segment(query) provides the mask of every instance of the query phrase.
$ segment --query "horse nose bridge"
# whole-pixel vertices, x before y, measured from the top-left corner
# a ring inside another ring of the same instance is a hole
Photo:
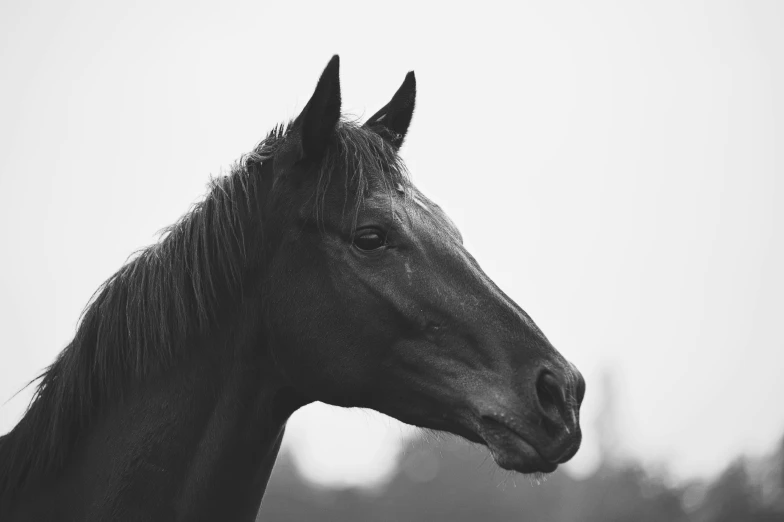
[[[497,363],[516,368],[529,365],[532,360],[544,359],[551,360],[560,365],[568,363],[553,346],[527,313],[511,298],[484,272],[479,264],[462,245],[457,245],[448,263],[452,264],[451,277],[441,280],[446,287],[452,287],[450,292],[438,292],[443,297],[447,295],[448,306],[456,315],[456,319],[472,330],[477,339],[493,353]]]
[[[496,354],[497,362],[507,365],[515,374],[521,369],[535,366],[542,361],[549,365],[560,367],[568,363],[552,345],[543,333],[526,312],[487,278],[490,293],[486,295],[481,314],[474,317],[474,321],[479,326],[480,334],[492,347],[492,351]],[[478,317],[482,321],[475,321]]]
[[[512,325],[526,314],[487,276],[478,263],[461,244],[455,251],[459,254],[444,263],[452,266],[449,277],[442,279],[443,287],[452,289],[446,292],[437,292],[443,296],[449,296],[459,303],[459,310],[465,313],[467,319],[471,322],[475,323],[479,322],[490,329],[504,328],[504,322]]]
[[[527,326],[526,330],[530,329],[535,331],[541,335],[541,332],[522,308],[502,290],[495,283],[481,268],[474,258],[465,252],[469,259],[469,264],[478,288],[476,293],[481,295],[484,308],[490,312],[490,316],[497,322],[507,323],[513,329],[517,329],[522,325]]]
[[[507,324],[508,329],[526,345],[536,344],[540,345],[546,349],[554,350],[543,333],[527,313],[511,298],[502,290],[480,269],[483,282],[489,290],[489,294],[495,312],[494,316],[503,322]]]

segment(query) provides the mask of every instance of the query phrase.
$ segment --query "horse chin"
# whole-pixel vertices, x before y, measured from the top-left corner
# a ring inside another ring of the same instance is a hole
[[[435,429],[451,432],[471,442],[480,444],[487,447],[497,465],[506,470],[527,474],[545,475],[557,470],[558,464],[545,459],[535,447],[515,431],[503,424],[489,417],[483,417],[481,422],[472,429],[456,424],[448,426],[439,426]]]
[[[490,451],[493,458],[497,465],[504,469],[525,474],[549,474],[557,469],[558,463],[552,462],[544,458],[538,450],[522,436],[514,430],[502,423],[490,418],[484,418],[478,430],[483,441]]]

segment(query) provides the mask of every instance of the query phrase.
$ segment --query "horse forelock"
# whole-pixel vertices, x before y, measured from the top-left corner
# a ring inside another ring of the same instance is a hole
[[[352,231],[355,227],[364,199],[372,193],[381,194],[389,198],[398,197],[401,192],[407,196],[411,194],[411,185],[406,167],[395,150],[382,136],[351,121],[343,121],[338,124],[334,146],[328,149],[324,159],[319,168],[313,209],[318,223],[323,225],[323,213],[326,207],[325,200],[336,175],[342,176],[344,201],[343,211],[347,210],[346,206],[350,199],[354,201],[351,209]]]

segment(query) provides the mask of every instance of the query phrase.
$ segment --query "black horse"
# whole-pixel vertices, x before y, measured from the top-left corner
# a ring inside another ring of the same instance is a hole
[[[43,374],[30,408],[17,426],[0,440],[0,521],[58,520],[254,520],[291,413],[314,400],[341,406],[372,408],[410,424],[451,432],[487,446],[500,467],[521,472],[549,472],[573,456],[580,445],[579,408],[585,390],[582,376],[551,345],[529,316],[492,282],[463,247],[461,235],[442,210],[411,185],[399,155],[415,106],[415,77],[411,72],[390,102],[362,125],[342,120],[337,55],[328,64],[303,112],[289,125],[275,129],[225,177],[214,180],[206,198],[171,228],[159,243],[141,252],[102,286],[86,309],[74,339]]]

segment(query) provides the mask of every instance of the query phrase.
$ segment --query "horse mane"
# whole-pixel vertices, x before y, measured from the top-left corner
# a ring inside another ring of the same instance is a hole
[[[0,499],[19,490],[33,478],[62,468],[78,437],[106,407],[119,399],[127,385],[171,368],[185,349],[187,338],[207,335],[221,327],[221,319],[242,303],[242,290],[249,260],[245,237],[248,217],[261,221],[257,206],[262,166],[281,150],[294,130],[290,124],[275,127],[253,150],[234,164],[228,175],[211,179],[207,195],[177,222],[164,230],[158,242],[141,250],[99,287],[82,313],[74,338],[36,380],[36,391],[22,419],[7,435],[0,437]],[[320,223],[327,190],[335,173],[344,170],[346,191],[355,193],[355,218],[369,183],[378,184],[391,195],[397,187],[411,187],[405,168],[394,148],[375,133],[347,120],[338,122],[334,143],[326,150],[320,163],[312,199],[314,216]]]

